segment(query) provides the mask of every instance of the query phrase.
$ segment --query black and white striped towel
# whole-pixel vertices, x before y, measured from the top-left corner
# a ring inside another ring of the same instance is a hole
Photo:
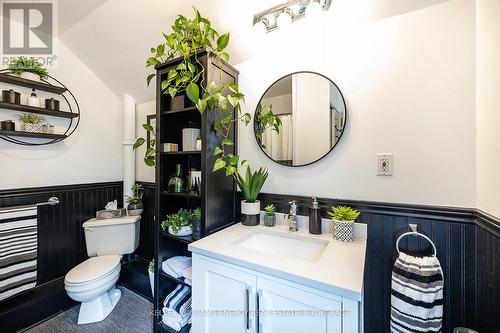
[[[443,305],[443,293],[444,279],[442,270],[439,261],[436,256],[428,257],[414,257],[401,252],[393,267],[392,275],[391,296],[391,332],[398,333],[414,333],[441,332],[442,327]]]
[[[0,210],[0,301],[32,288],[36,286],[37,276],[37,207],[29,207],[5,209]]]

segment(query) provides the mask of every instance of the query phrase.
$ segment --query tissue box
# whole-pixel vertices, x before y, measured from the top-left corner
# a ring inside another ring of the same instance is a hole
[[[96,212],[96,216],[97,220],[105,219],[118,218],[125,216],[126,216],[126,209],[124,208],[118,208],[120,209],[112,210],[101,210]]]

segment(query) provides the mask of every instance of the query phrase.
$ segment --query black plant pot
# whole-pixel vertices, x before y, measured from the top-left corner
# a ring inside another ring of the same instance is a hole
[[[274,215],[270,216],[268,215],[264,215],[264,225],[270,227],[274,227],[276,224],[276,216]]]
[[[138,203],[136,204],[129,204],[127,208],[128,212],[128,215],[132,216],[136,216],[141,215],[144,209],[144,207],[143,203]]]
[[[256,201],[251,203],[246,202],[244,199],[241,203],[241,214],[242,224],[246,226],[255,226],[260,224],[260,201]]]

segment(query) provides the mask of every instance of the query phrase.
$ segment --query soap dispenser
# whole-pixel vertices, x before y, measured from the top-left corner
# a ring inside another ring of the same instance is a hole
[[[33,87],[31,95],[27,100],[27,104],[30,106],[36,107],[40,107],[40,101],[37,96],[35,92],[35,90]]]
[[[309,208],[309,233],[311,234],[320,235],[322,232],[322,220],[320,212],[320,209],[316,197],[312,197],[312,207]]]

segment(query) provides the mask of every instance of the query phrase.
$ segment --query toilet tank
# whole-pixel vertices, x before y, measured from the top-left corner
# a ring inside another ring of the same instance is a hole
[[[137,248],[139,243],[140,229],[140,216],[126,216],[121,218],[105,219],[98,220],[94,218],[83,223],[88,256],[91,257],[102,255],[112,255],[110,254],[121,255],[128,254],[134,252]]]

